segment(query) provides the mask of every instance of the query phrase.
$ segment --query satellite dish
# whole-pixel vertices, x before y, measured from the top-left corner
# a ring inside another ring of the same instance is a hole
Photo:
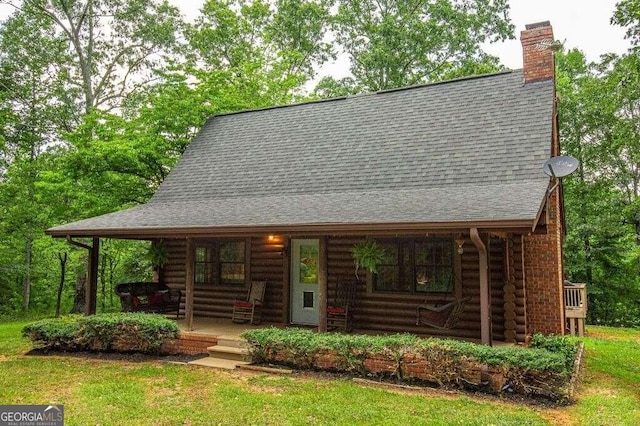
[[[543,166],[543,170],[548,176],[552,177],[561,178],[566,176],[574,172],[578,168],[579,162],[576,158],[569,156],[557,156],[549,159],[545,162]]]

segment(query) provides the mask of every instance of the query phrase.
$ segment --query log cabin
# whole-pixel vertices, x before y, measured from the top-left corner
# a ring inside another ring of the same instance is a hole
[[[549,22],[528,25],[521,35],[524,63],[521,69],[340,98],[211,116],[149,202],[136,207],[51,228],[48,234],[69,239],[92,238],[87,298],[87,314],[95,312],[97,261],[100,237],[148,240],[164,244],[169,254],[159,277],[165,285],[182,291],[187,324],[192,324],[194,317],[230,318],[234,299],[243,297],[252,281],[267,280],[263,320],[270,323],[316,325],[320,331],[326,330],[326,308],[341,281],[354,277],[353,247],[360,242],[373,240],[386,249],[375,273],[361,271],[353,317],[357,329],[385,332],[406,332],[493,341],[521,342],[533,332],[564,334],[562,239],[564,234],[562,186],[542,172],[544,161],[560,154],[555,93],[553,51],[546,48],[554,38]],[[430,300],[454,300],[468,299],[456,325],[449,329],[435,329],[416,324],[416,306]]]

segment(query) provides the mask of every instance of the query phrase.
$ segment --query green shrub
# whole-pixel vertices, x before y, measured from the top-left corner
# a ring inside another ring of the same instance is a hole
[[[22,330],[22,335],[28,338],[38,346],[53,349],[75,350],[79,346],[77,340],[79,328],[78,320],[82,317],[78,315],[71,315],[55,319],[45,319],[30,323],[24,326]]]
[[[24,336],[29,338],[37,345],[44,348],[74,351],[82,350],[157,353],[164,342],[177,337],[179,331],[176,323],[160,315],[143,313],[110,313],[88,316],[70,316],[57,319],[48,319],[29,324],[24,327],[22,332]]]
[[[535,348],[542,349],[561,356],[563,357],[565,364],[565,368],[571,371],[577,354],[578,348],[575,340],[567,336],[549,335],[535,334],[531,341],[530,347]]]
[[[383,336],[350,335],[335,333],[315,333],[306,329],[286,328],[266,328],[246,331],[242,335],[251,345],[251,354],[254,362],[283,364],[303,369],[322,368],[364,375],[390,375],[403,380],[403,373],[441,385],[445,384],[461,387],[480,389],[487,383],[487,390],[494,393],[507,388],[522,394],[541,395],[555,399],[566,399],[576,348],[571,340],[552,337],[536,337],[534,347],[526,348],[513,346],[491,347],[467,342],[434,338],[421,339],[414,335],[402,334]],[[329,368],[324,360],[318,364],[317,360],[333,353],[334,360]],[[495,371],[496,377],[489,379],[484,379],[488,370]]]

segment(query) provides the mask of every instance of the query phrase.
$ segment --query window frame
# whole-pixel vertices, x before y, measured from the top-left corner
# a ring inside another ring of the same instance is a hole
[[[403,280],[405,280],[408,274],[412,277],[410,283],[410,287],[408,291],[398,289],[394,290],[383,290],[377,289],[377,274],[373,274],[367,271],[367,293],[373,296],[384,297],[395,297],[400,298],[404,297],[417,296],[427,299],[441,299],[451,297],[460,298],[462,293],[461,284],[461,263],[460,258],[455,249],[454,236],[434,236],[432,237],[394,238],[389,239],[383,238],[377,239],[378,243],[384,246],[392,244],[395,245],[397,251],[395,267],[396,267],[396,277],[398,284],[397,288],[401,288]],[[417,264],[416,253],[416,246],[420,243],[435,241],[447,241],[451,251],[451,275],[453,283],[451,292],[431,291],[417,291],[416,272],[418,267],[430,266],[436,269],[444,267],[441,265],[429,265]],[[380,267],[386,267],[394,265],[380,264],[378,269],[380,272]],[[405,256],[408,256],[408,265],[402,261]],[[409,254],[405,254],[408,250]]]
[[[251,243],[249,238],[227,238],[215,240],[196,241],[194,251],[194,286],[198,288],[231,288],[236,289],[240,287],[246,287],[250,279],[249,272]],[[244,247],[243,260],[239,262],[228,262],[220,260],[222,252],[221,248],[224,243],[243,243]],[[242,282],[237,282],[223,281],[222,276],[222,268],[223,264],[242,264],[244,275]],[[204,281],[198,281],[198,275],[199,265],[204,265]],[[204,261],[198,261],[198,250],[205,249]]]

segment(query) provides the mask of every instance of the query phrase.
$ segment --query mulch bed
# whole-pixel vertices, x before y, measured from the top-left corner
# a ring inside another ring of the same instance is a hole
[[[129,353],[117,352],[106,352],[74,351],[50,350],[38,348],[28,352],[24,355],[31,356],[60,356],[81,358],[116,361],[137,362],[161,361],[168,362],[185,363],[208,356],[206,353],[193,355],[182,354],[162,355],[153,355],[134,352]]]

